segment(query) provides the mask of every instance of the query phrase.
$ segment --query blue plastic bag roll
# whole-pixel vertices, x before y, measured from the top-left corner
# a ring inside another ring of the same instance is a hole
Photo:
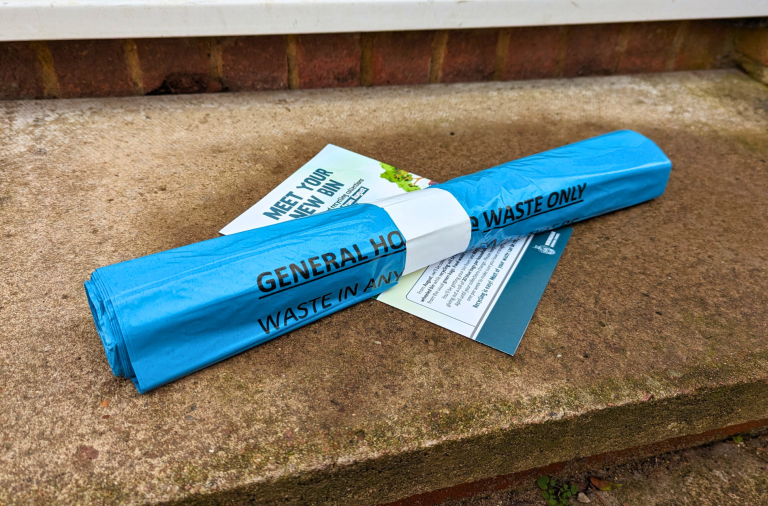
[[[401,276],[473,247],[493,245],[509,238],[568,224],[652,199],[663,193],[672,164],[653,142],[636,133],[623,130],[508,163],[422,190],[367,204],[359,204],[266,227],[206,241],[97,269],[85,284],[89,305],[114,375],[130,378],[142,393],[206,367],[343,308],[376,295],[395,284]]]
[[[471,248],[490,244],[512,237],[560,227],[659,197],[664,192],[671,169],[671,163],[664,153],[649,139],[633,131],[618,131],[510,162],[473,174],[457,178],[436,186],[451,193],[460,203],[471,218],[472,230]]]

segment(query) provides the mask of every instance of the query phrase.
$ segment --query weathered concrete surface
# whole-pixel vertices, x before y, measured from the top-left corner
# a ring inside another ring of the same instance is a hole
[[[768,499],[768,437],[747,439],[737,445],[732,441],[722,442],[702,448],[675,453],[634,466],[627,466],[612,472],[614,481],[622,483],[623,487],[601,494],[604,500],[610,498],[617,505],[659,506],[673,504],[704,506],[717,506],[726,504],[732,506],[751,506],[765,503]]]
[[[0,111],[0,502],[218,500],[381,502],[469,481],[768,417],[768,236],[768,89],[735,71],[559,81],[382,89],[43,102],[5,102]],[[96,267],[216,236],[217,230],[270,190],[327,143],[334,143],[440,181],[618,128],[633,128],[655,139],[675,163],[667,193],[658,200],[578,225],[516,356],[509,357],[379,303],[368,301],[141,397],[129,382],[112,377],[92,323],[81,284]]]
[[[667,506],[671,505],[712,506],[752,506],[765,504],[768,497],[768,436],[754,436],[742,435],[743,441],[738,443],[733,438],[701,447],[668,453],[618,466],[612,466],[586,474],[568,474],[553,476],[559,486],[565,483],[574,484],[582,491],[593,506]],[[507,490],[481,494],[462,500],[450,500],[442,502],[440,506],[484,506],[545,504],[540,490],[535,482],[538,476]],[[593,476],[619,485],[608,491],[595,491],[588,479]],[[570,504],[579,505],[575,500]]]

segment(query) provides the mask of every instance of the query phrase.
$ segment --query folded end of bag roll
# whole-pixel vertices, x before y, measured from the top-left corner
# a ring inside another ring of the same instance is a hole
[[[611,176],[613,198],[604,198],[605,209],[595,212],[594,216],[624,208],[660,197],[665,191],[671,173],[672,163],[665,153],[650,139],[639,133],[631,130],[619,130],[570,145],[586,152],[588,157],[593,157],[591,150],[597,150],[601,159],[613,166],[612,171],[604,171]]]
[[[84,283],[84,287],[95,325],[103,345],[109,363],[114,375],[120,377],[132,377],[133,373],[124,341],[105,286],[99,279],[99,271],[95,271],[90,279]]]

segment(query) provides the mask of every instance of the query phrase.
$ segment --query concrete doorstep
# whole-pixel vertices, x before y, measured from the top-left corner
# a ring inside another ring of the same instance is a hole
[[[665,453],[619,465],[611,465],[585,473],[577,471],[573,468],[548,475],[542,474],[508,485],[504,490],[492,489],[483,490],[464,498],[454,497],[441,502],[441,506],[496,506],[501,505],[530,506],[544,504],[543,491],[538,485],[538,481],[548,479],[547,491],[554,490],[557,496],[564,490],[575,492],[567,504],[587,504],[611,506],[639,505],[644,506],[660,506],[673,504],[702,506],[739,505],[749,506],[763,504],[768,493],[768,435],[764,431],[753,431],[700,447]]]
[[[768,414],[768,199],[768,89],[736,70],[486,84],[0,103],[0,503],[229,502],[384,503],[563,463],[647,455],[708,441],[767,424]],[[367,301],[142,396],[130,382],[112,377],[81,286],[95,268],[216,236],[219,229],[267,193],[329,142],[440,181],[609,131],[635,129],[655,140],[675,164],[666,193],[655,201],[578,224],[515,357],[508,356],[375,301]]]

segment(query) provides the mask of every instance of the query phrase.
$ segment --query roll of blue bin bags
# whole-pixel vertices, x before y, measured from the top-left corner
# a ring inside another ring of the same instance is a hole
[[[142,393],[220,361],[350,305],[379,294],[396,283],[401,276],[468,249],[496,244],[512,237],[566,225],[652,199],[664,193],[672,163],[652,141],[633,131],[619,131],[511,162],[425,189],[366,204],[358,204],[263,228],[217,238],[97,269],[84,284],[93,317],[114,375],[130,378]]]

